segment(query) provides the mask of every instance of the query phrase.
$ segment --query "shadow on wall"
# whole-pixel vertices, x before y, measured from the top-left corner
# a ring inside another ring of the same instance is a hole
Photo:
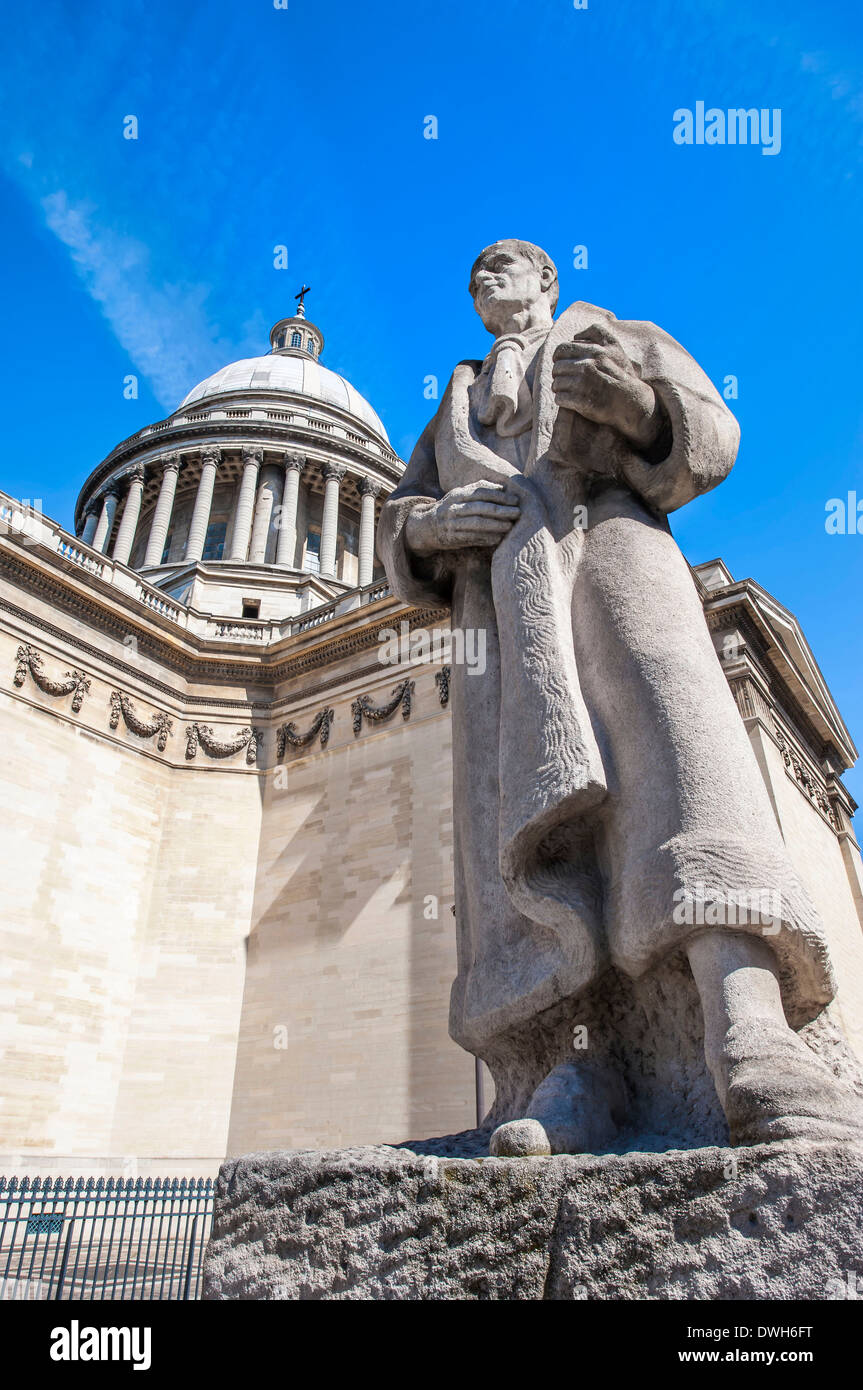
[[[455,927],[452,912],[451,774],[447,722],[431,719],[414,729],[399,726],[354,744],[287,760],[280,786],[272,775],[262,779],[264,814],[234,1084],[228,1150],[231,1155],[274,1148],[329,1147],[420,1138],[473,1126],[475,1115],[474,1060],[448,1038],[449,989],[455,973]]]

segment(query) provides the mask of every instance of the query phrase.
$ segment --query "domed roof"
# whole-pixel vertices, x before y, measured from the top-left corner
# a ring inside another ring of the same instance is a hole
[[[245,391],[260,391],[267,394],[282,392],[306,395],[316,400],[329,403],[349,412],[389,443],[385,428],[372,406],[348,381],[305,353],[273,353],[244,359],[226,366],[195,386],[181,403],[181,409],[221,394]]]

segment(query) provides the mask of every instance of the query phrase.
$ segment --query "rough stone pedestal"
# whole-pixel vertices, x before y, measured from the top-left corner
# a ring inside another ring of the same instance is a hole
[[[213,1233],[205,1258],[205,1299],[551,1299],[835,1299],[862,1274],[863,1148],[847,1144],[788,1141],[749,1149],[706,1148],[659,1153],[514,1159],[432,1157],[388,1147],[255,1154],[224,1164],[218,1182]]]

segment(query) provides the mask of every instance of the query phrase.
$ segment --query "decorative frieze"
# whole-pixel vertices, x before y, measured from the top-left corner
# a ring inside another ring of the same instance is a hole
[[[21,687],[24,683],[28,672],[39,690],[48,695],[59,697],[73,696],[71,706],[72,712],[77,714],[90,687],[90,678],[82,671],[75,668],[67,672],[58,680],[53,680],[46,675],[42,666],[43,657],[31,644],[22,644],[17,648],[14,686]]]
[[[301,735],[293,721],[281,725],[277,730],[277,756],[280,761],[284,757],[287,747],[298,748],[309,746],[319,734],[321,748],[325,748],[328,743],[331,725],[335,717],[335,711],[330,708],[325,708],[316,715],[309,729]]]
[[[449,701],[451,670],[451,665],[445,664],[435,675],[435,683],[438,689],[440,704],[446,707]]]
[[[155,710],[150,720],[143,720],[136,713],[130,697],[114,689],[110,695],[110,729],[117,730],[121,715],[129,730],[138,737],[147,738],[157,735],[156,748],[161,752],[165,751],[167,740],[173,729],[173,723],[166,713]]]
[[[360,734],[364,717],[371,721],[380,722],[389,719],[401,704],[403,718],[406,720],[410,718],[412,698],[415,682],[407,678],[393,689],[391,700],[380,706],[373,705],[370,696],[361,696],[352,702],[353,730],[355,735]]]
[[[226,758],[246,747],[246,763],[252,765],[256,763],[258,744],[262,737],[262,730],[248,726],[241,729],[234,739],[223,741],[217,740],[213,735],[212,727],[195,721],[186,730],[187,743],[186,748],[186,758],[191,760],[196,757],[199,747],[211,758]]]

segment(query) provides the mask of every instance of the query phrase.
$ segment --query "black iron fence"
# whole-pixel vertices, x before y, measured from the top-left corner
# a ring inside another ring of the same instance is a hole
[[[214,1180],[210,1179],[0,1178],[0,1299],[90,1300],[139,1299],[189,1300],[199,1298],[203,1255],[212,1222]]]

